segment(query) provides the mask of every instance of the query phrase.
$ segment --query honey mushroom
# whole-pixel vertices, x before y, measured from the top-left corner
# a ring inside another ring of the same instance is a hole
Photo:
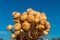
[[[50,24],[47,20],[45,23],[46,28],[50,28]]]
[[[46,20],[40,20],[40,24],[45,25]]]
[[[21,28],[21,23],[16,23],[14,26],[15,31],[16,30],[20,30]]]
[[[34,16],[32,15],[28,15],[27,21],[28,19],[29,22],[33,22],[34,20]]]
[[[33,13],[35,18],[38,17],[36,18],[40,18],[41,14],[40,12],[36,11]]]
[[[46,20],[47,18],[45,14],[46,13],[41,13],[40,20]]]
[[[27,8],[27,12],[29,15],[33,15],[33,10],[34,9],[30,8],[28,10]]]
[[[39,23],[38,27],[41,31],[42,28],[42,30],[46,27],[44,25],[40,24]]]
[[[28,21],[23,21],[25,22],[22,24],[22,29],[25,30],[25,31],[30,29],[30,23],[26,22]]]
[[[12,25],[8,25],[6,29],[9,30],[10,30],[14,27]]]
[[[20,30],[18,31],[14,31],[15,36],[16,35],[19,35],[20,34]]]
[[[20,17],[20,13],[18,12],[13,12],[12,15],[15,19],[16,18]]]
[[[38,23],[40,20],[40,12],[36,12],[35,14],[34,12],[34,22]]]
[[[22,13],[20,18],[22,19],[20,20],[26,20],[27,18],[27,12],[24,12]]]
[[[40,20],[39,18],[34,18],[34,22],[38,23]]]
[[[49,34],[48,33],[48,32],[44,30],[43,33],[45,35]]]
[[[29,12],[28,15],[33,15],[34,13],[33,9],[32,11]]]
[[[15,38],[17,36],[15,34],[11,34],[10,37],[11,38]]]

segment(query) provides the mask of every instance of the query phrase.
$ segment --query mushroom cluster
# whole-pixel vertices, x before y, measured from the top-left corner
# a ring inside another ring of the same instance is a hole
[[[6,29],[11,31],[13,33],[9,36],[12,38],[15,38],[17,40],[38,40],[36,39],[40,36],[47,35],[49,31],[50,27],[50,23],[47,21],[47,17],[46,17],[45,13],[33,10],[32,8],[28,8],[26,12],[21,13],[17,12],[13,12],[12,14],[13,18],[13,22],[14,22],[16,23],[12,26],[13,25],[8,25]],[[14,31],[12,31],[13,28]]]

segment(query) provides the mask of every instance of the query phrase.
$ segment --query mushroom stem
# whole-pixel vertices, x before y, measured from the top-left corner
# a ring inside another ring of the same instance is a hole
[[[30,30],[28,33],[28,37],[32,39],[31,32]]]

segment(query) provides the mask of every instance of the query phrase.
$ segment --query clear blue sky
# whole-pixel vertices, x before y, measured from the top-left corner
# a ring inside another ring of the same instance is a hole
[[[49,32],[48,36],[49,38],[54,37],[60,37],[60,0],[0,0],[0,39],[1,37],[4,38],[6,40],[11,40],[9,37],[9,36],[11,33],[10,32],[6,30],[6,26],[10,24],[14,24],[14,22],[12,22],[12,18],[13,18],[11,14],[12,14],[13,11],[21,12],[21,13],[25,11],[26,11],[27,8],[33,8],[33,9],[38,11],[45,12],[47,16],[48,20],[51,24],[50,32]]]

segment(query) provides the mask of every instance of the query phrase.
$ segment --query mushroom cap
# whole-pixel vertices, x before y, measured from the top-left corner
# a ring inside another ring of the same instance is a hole
[[[28,20],[30,22],[34,21],[34,16],[32,15],[28,15],[27,21]]]
[[[46,13],[41,13],[40,20],[46,20],[47,18],[45,14]]]
[[[38,23],[40,20],[39,18],[34,18],[34,22]]]
[[[32,8],[28,8],[27,11],[28,13],[32,11],[33,9]]]
[[[8,25],[6,29],[9,30],[10,30],[14,27],[12,25]]]
[[[11,38],[15,38],[15,34],[11,34],[10,37]]]
[[[15,35],[19,35],[20,33],[20,29],[19,31],[15,31],[14,33]]]
[[[46,28],[50,28],[50,24],[47,20],[45,23]]]
[[[44,30],[43,33],[45,35],[49,34],[48,33],[48,32]]]
[[[29,30],[30,28],[30,22],[29,24],[26,20],[22,25],[23,30]]]
[[[15,31],[16,30],[20,30],[21,28],[21,23],[16,23],[14,26]]]
[[[12,15],[14,18],[18,18],[20,15],[20,13],[18,12],[13,12]]]
[[[44,25],[40,24],[38,26],[39,29],[44,29],[46,27]]]
[[[20,20],[26,20],[27,18],[27,12],[24,12],[22,13],[20,18],[22,19]]]

